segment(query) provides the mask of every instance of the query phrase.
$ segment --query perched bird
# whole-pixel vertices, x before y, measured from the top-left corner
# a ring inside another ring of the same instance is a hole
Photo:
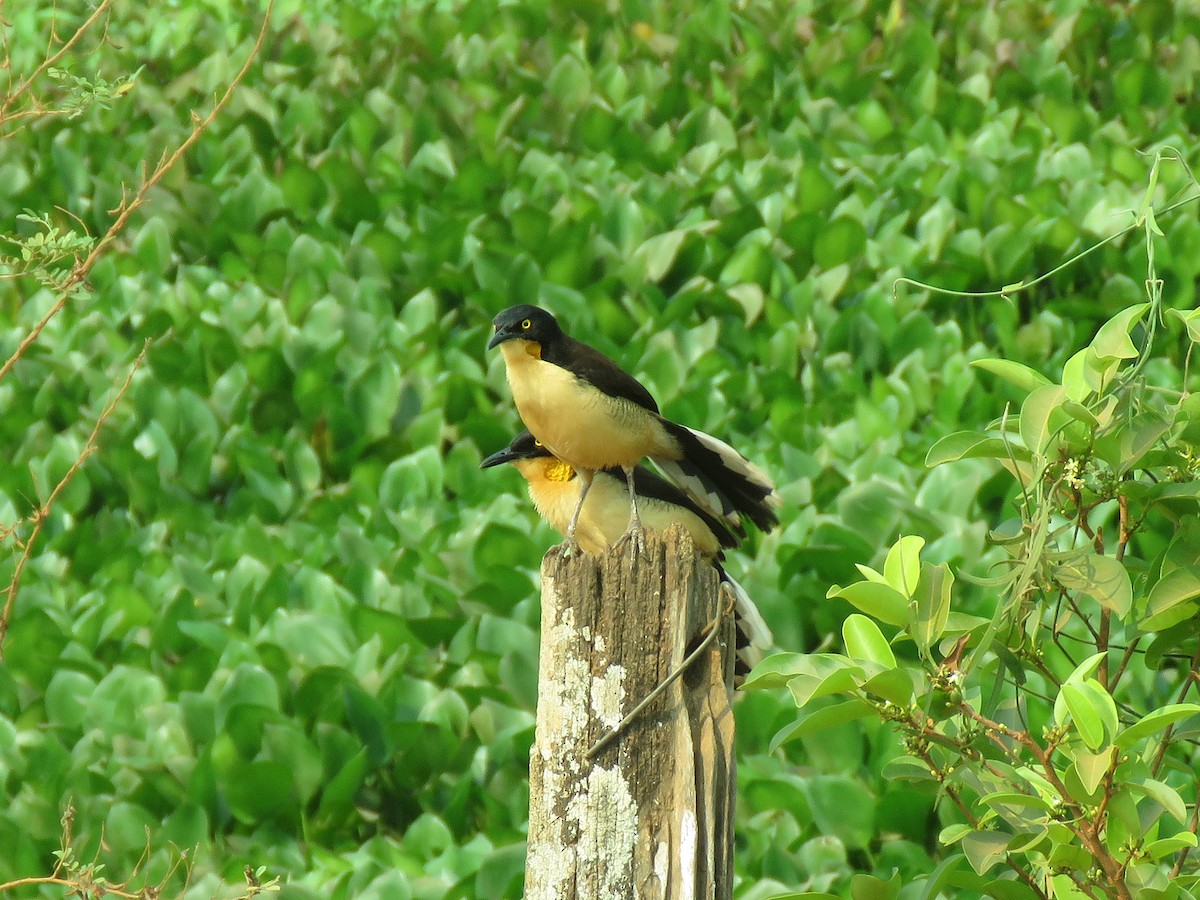
[[[552,314],[535,306],[521,304],[500,312],[493,321],[495,332],[487,348],[500,347],[506,363],[507,376],[520,416],[529,430],[559,459],[570,465],[582,478],[578,509],[565,534],[570,541],[576,540],[575,520],[591,485],[587,473],[619,467],[624,473],[630,510],[628,524],[623,535],[641,546],[641,523],[634,474],[637,464],[647,456],[703,509],[740,534],[742,513],[766,531],[776,524],[778,499],[769,477],[725,442],[665,419],[648,391],[607,356],[565,334]]]
[[[628,502],[626,477],[620,469],[614,468],[591,472],[590,490],[581,502],[585,480],[579,471],[557,457],[528,431],[523,431],[505,448],[482,460],[481,469],[510,462],[527,481],[530,495],[539,514],[564,536],[573,516],[578,508],[576,539],[581,550],[593,555],[603,554],[623,537]],[[632,481],[646,527],[660,533],[674,523],[686,528],[699,552],[713,563],[735,597],[735,618],[738,636],[737,675],[744,675],[773,643],[772,634],[745,590],[720,566],[724,549],[736,546],[739,539],[725,524],[692,501],[684,492],[646,468],[638,466],[633,469]]]

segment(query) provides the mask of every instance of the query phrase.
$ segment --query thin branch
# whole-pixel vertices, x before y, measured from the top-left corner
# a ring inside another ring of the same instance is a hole
[[[10,581],[2,593],[6,596],[3,610],[0,614],[0,656],[2,656],[4,640],[7,634],[13,607],[25,567],[31,556],[35,542],[57,499],[90,455],[96,452],[98,437],[101,429],[129,388],[136,373],[143,364],[149,344],[148,340],[132,365],[124,382],[100,414],[82,450],[74,462],[53,489],[45,502],[29,516],[33,523],[30,533],[22,543],[22,550]]]
[[[101,16],[106,13],[111,4],[111,0],[102,0],[90,17],[76,29],[75,33],[67,40],[57,52],[47,56],[28,78],[9,94],[0,108],[0,125],[6,120],[8,111],[15,102],[32,85],[34,81],[66,55]]]
[[[720,627],[725,618],[733,612],[734,597],[730,595],[728,604],[723,605],[718,609],[716,617],[706,626],[707,632],[700,644],[661,682],[645,697],[612,729],[599,738],[585,753],[585,758],[592,759],[623,732],[646,708],[686,671],[696,659],[704,653],[720,631]]]
[[[1200,645],[1198,645],[1196,653],[1188,670],[1184,675],[1183,685],[1178,695],[1176,703],[1183,703],[1193,683],[1200,680]],[[1170,745],[1175,727],[1175,723],[1171,723],[1164,731],[1154,760],[1151,766],[1152,776],[1157,777],[1165,758],[1166,753]]]
[[[195,124],[190,135],[145,178],[132,199],[127,202],[124,198],[118,208],[118,216],[102,237],[96,242],[88,256],[74,267],[69,277],[64,281],[56,301],[42,318],[25,337],[12,355],[0,368],[0,381],[4,378],[29,347],[35,342],[49,322],[63,309],[69,300],[72,289],[83,281],[104,250],[124,229],[130,217],[144,202],[147,195],[197,141],[228,103],[258,56],[269,30],[274,0],[268,0],[263,22],[253,46],[245,62],[224,93],[203,119],[195,117]]]
[[[1193,809],[1189,824],[1188,831],[1195,836],[1200,825],[1200,785],[1198,785],[1196,798],[1194,802]],[[1169,877],[1172,881],[1178,878],[1188,857],[1191,848],[1185,846],[1180,851],[1172,867]]]
[[[1095,819],[1088,820],[1054,767],[1050,752],[1045,749],[1026,732],[1012,729],[981,714],[964,701],[959,707],[961,712],[984,727],[989,738],[1000,746],[1007,748],[1000,736],[1010,737],[1027,750],[1038,762],[1046,778],[1078,823],[1064,822],[1100,867],[1118,900],[1130,900],[1131,895],[1123,877],[1123,867],[1111,853],[1103,840],[1101,823]]]

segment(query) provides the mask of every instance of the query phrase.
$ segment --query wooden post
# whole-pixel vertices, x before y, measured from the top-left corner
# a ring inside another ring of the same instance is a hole
[[[661,538],[648,532],[645,557],[624,548],[599,558],[554,548],[544,558],[537,722],[530,772],[530,816],[525,891],[526,900],[643,900],[732,897],[735,770],[731,700],[734,638],[732,615],[724,615],[717,638],[690,668],[591,759],[588,750],[672,672],[697,645],[725,601],[715,569],[698,555],[684,530],[672,526]]]

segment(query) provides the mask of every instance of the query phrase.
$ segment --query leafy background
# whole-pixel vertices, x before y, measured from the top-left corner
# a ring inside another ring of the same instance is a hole
[[[923,456],[938,437],[997,417],[1012,394],[968,362],[999,355],[1054,374],[1108,316],[1141,297],[1146,247],[1118,240],[1025,294],[978,302],[891,287],[900,274],[963,290],[998,288],[1042,272],[1127,224],[1145,189],[1148,165],[1139,150],[1170,143],[1195,162],[1200,14],[1172,3],[700,2],[288,2],[278,5],[264,54],[223,114],[93,272],[94,296],[68,306],[0,385],[0,523],[23,517],[72,465],[97,415],[148,338],[147,358],[88,463],[57,502],[22,582],[0,673],[0,881],[49,871],[69,799],[81,848],[126,872],[152,841],[147,874],[161,876],[176,846],[196,849],[190,895],[210,896],[251,864],[285,876],[284,897],[502,897],[519,895],[536,680],[537,565],[555,535],[536,521],[516,473],[476,470],[517,428],[499,360],[483,353],[492,314],[513,302],[538,302],[639,376],[671,417],[727,438],[777,477],[786,503],[781,529],[753,543],[732,565],[788,649],[815,649],[850,609],[824,594],[858,562],[877,564],[900,531],[928,539],[927,559],[982,573],[992,558],[983,536],[1006,502],[1007,484],[980,460],[927,472]],[[234,75],[249,50],[262,10],[221,0],[186,0],[148,15],[122,2],[108,21],[107,41],[81,49],[71,70],[112,80],[140,69],[135,88],[109,108],[5,131],[0,166],[0,223],[19,236],[25,208],[102,233],[121,194]],[[937,865],[935,794],[878,775],[897,739],[856,722],[767,754],[771,737],[796,715],[791,698],[764,692],[739,703],[738,896],[764,897],[788,888],[846,892],[854,871],[912,879]],[[1168,306],[1193,307],[1200,262],[1200,222],[1191,206],[1164,220],[1155,255]],[[75,2],[5,6],[13,71],[36,66],[53,20],[60,34],[88,13]],[[0,281],[0,347],[6,358],[53,300],[48,292]],[[1179,168],[1163,170],[1161,198],[1186,184]],[[1158,366],[1182,367],[1183,341]]]

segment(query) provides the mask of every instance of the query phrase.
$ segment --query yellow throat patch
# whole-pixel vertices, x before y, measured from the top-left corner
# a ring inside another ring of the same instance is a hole
[[[550,481],[557,482],[565,482],[570,480],[575,477],[575,471],[572,466],[560,460],[555,460],[547,463],[545,470],[545,478]]]

